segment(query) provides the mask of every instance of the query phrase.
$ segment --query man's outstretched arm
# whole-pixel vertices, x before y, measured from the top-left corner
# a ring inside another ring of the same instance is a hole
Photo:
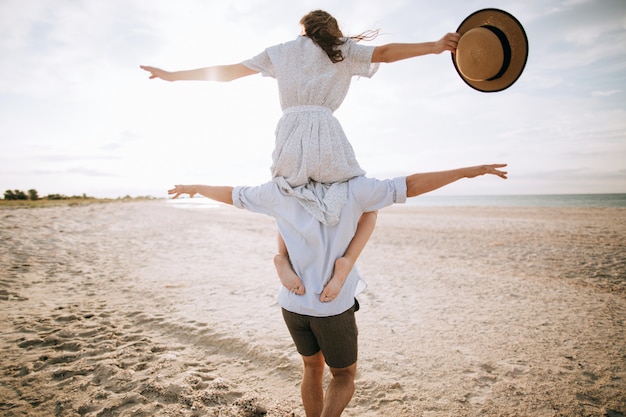
[[[177,185],[172,189],[168,190],[168,195],[174,195],[173,198],[177,198],[182,194],[188,194],[192,198],[195,194],[199,194],[210,199],[227,204],[233,205],[232,195],[233,187],[231,186],[220,186],[198,185]]]
[[[492,164],[490,165],[482,165],[437,172],[417,173],[406,177],[407,193],[407,197],[414,197],[440,188],[464,178],[472,178],[484,175],[495,175],[505,179],[507,178],[507,172],[499,169],[507,166],[506,164]],[[172,189],[168,190],[168,194],[176,198],[183,194],[189,194],[192,198],[195,194],[199,194],[210,199],[227,204],[233,205],[232,194],[234,187],[230,186],[188,185],[177,185]]]
[[[490,165],[482,165],[437,172],[421,173],[417,173],[406,177],[407,193],[407,197],[414,197],[432,191],[450,184],[464,178],[472,178],[483,175],[496,175],[506,180],[508,173],[499,169],[507,166],[507,164],[492,164]]]

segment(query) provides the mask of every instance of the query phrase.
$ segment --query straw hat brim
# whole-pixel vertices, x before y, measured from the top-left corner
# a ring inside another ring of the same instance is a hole
[[[471,79],[462,73],[457,62],[457,55],[461,55],[462,51],[458,47],[456,53],[452,53],[452,60],[455,68],[461,78],[471,87],[482,92],[495,92],[504,90],[514,84],[522,74],[528,58],[528,40],[524,29],[519,21],[511,14],[502,10],[490,8],[476,11],[467,17],[460,25],[456,31],[462,36],[458,44],[462,47],[463,36],[472,29],[481,28],[489,28],[498,32],[500,36],[505,35],[503,41],[507,43],[507,62],[506,69],[495,78],[484,80]]]

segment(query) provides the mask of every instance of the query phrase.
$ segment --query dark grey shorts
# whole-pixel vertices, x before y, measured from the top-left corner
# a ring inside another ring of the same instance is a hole
[[[327,317],[316,317],[297,314],[283,309],[283,317],[298,351],[303,356],[311,356],[321,351],[324,356],[327,365],[334,368],[344,368],[356,363],[358,354],[358,332],[354,314],[358,304],[338,315]]]

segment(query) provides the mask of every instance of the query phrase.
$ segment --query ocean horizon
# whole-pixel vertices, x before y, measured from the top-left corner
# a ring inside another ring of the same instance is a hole
[[[465,195],[461,196],[435,195],[425,195],[412,198],[407,200],[406,206],[421,206],[470,207],[474,206],[511,207],[574,207],[589,208],[626,207],[626,193],[616,193],[612,194],[551,194],[529,195]]]

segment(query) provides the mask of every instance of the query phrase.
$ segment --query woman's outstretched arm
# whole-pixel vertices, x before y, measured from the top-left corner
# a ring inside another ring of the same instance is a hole
[[[233,64],[231,65],[220,65],[188,70],[174,71],[168,71],[158,68],[150,66],[140,65],[140,68],[150,73],[150,79],[157,78],[167,81],[179,81],[183,80],[202,81],[216,81],[227,82],[239,78],[255,74],[259,72],[249,68],[242,64]]]
[[[460,36],[458,33],[448,33],[436,42],[410,43],[392,43],[375,47],[372,57],[372,62],[383,62],[388,63],[429,54],[439,54],[445,51],[455,52]]]

